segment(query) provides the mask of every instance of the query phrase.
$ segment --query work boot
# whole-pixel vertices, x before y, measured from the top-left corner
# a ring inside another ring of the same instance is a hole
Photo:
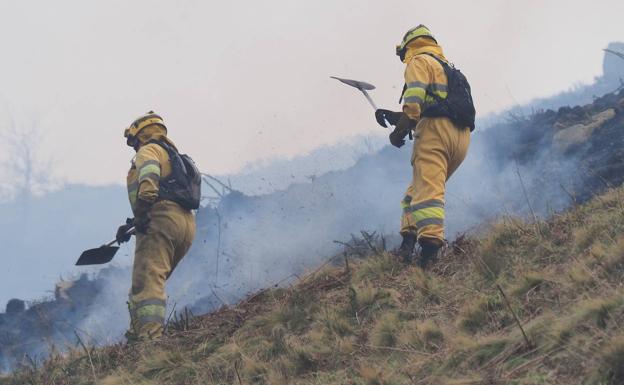
[[[397,251],[397,255],[402,259],[403,263],[408,264],[412,264],[412,257],[413,251],[417,241],[416,235],[412,233],[404,233],[402,235],[403,239],[401,245]]]
[[[134,344],[142,341],[139,335],[139,327],[134,306],[130,300],[127,303],[130,316],[130,328],[126,331],[125,335],[128,344]]]
[[[125,334],[126,340],[128,345],[133,345],[139,343],[143,341],[141,337],[133,331],[134,330],[128,329]]]
[[[433,264],[437,261],[438,253],[442,246],[443,242],[438,239],[421,237],[418,241],[421,248],[420,258],[417,263],[423,270],[429,265]]]
[[[162,338],[164,330],[163,325],[153,322],[149,322],[141,326],[139,330],[134,330],[131,328],[125,332],[125,336],[127,340],[127,344],[130,345],[142,342],[149,341],[157,340]]]

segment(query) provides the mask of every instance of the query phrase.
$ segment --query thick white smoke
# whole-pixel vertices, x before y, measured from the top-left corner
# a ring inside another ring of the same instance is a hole
[[[214,207],[202,208],[197,215],[198,232],[193,248],[174,273],[168,285],[169,309],[189,307],[196,313],[209,311],[223,304],[235,303],[249,293],[279,282],[287,282],[341,250],[334,240],[345,241],[362,230],[387,235],[390,247],[398,241],[398,229],[401,210],[399,203],[411,178],[410,145],[399,150],[387,145],[377,152],[363,155],[352,167],[311,177],[269,194],[251,196],[236,192],[228,194]],[[554,111],[529,119],[518,117],[486,128],[481,126],[473,136],[468,157],[449,182],[446,200],[446,222],[447,238],[452,239],[459,232],[469,231],[482,223],[502,214],[527,215],[532,212],[541,217],[566,207],[575,195],[581,196],[588,193],[589,170],[584,169],[585,156],[593,155],[587,146],[568,153],[553,150],[551,128],[560,115]],[[92,343],[103,344],[121,339],[128,324],[126,301],[130,280],[129,269],[116,269],[102,274],[98,279],[98,290],[86,315],[79,318],[79,327]]]
[[[197,237],[191,251],[174,273],[168,285],[170,309],[189,307],[196,313],[206,312],[224,304],[235,303],[250,293],[273,284],[289,282],[306,270],[318,265],[341,248],[334,240],[344,241],[361,231],[374,232],[387,236],[391,247],[396,244],[401,210],[399,203],[411,178],[410,145],[399,149],[387,146],[372,154],[364,155],[350,168],[325,174],[266,195],[248,196],[236,191],[226,195],[217,206],[201,209],[197,216]],[[457,233],[468,231],[498,216],[506,214],[543,217],[567,207],[575,196],[582,197],[594,191],[586,185],[591,176],[582,169],[590,143],[567,154],[552,146],[553,123],[571,111],[541,113],[530,119],[516,116],[504,122],[478,131],[473,135],[468,157],[449,182],[446,200],[446,222],[447,238],[452,240]],[[108,341],[119,336],[126,326],[125,299],[129,277],[113,277],[96,299],[97,308],[109,315],[114,314],[114,322],[100,322],[102,312],[93,312],[84,328],[91,330],[99,342]]]

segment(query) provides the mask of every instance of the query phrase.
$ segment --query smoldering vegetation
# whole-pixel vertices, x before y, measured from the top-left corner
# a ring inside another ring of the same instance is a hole
[[[213,310],[223,305],[235,303],[249,293],[273,285],[286,285],[300,275],[341,250],[343,242],[362,232],[384,235],[388,248],[397,244],[401,199],[411,177],[410,145],[398,150],[388,145],[375,153],[363,155],[351,168],[331,172],[265,195],[248,196],[232,187],[214,186],[223,192],[223,196],[213,204],[197,211],[198,230],[194,246],[173,275],[168,285],[169,309],[172,314],[186,307],[196,314]],[[496,124],[478,129],[473,136],[469,156],[448,184],[447,207],[447,238],[452,239],[460,232],[479,232],[479,225],[502,215],[519,215],[534,220],[583,201],[608,187],[621,185],[624,168],[624,90],[603,95],[587,105],[540,111],[531,115],[509,114]],[[50,329],[54,322],[29,328],[26,322],[13,322],[7,327],[1,326],[1,359],[5,361],[5,369],[23,361],[26,354],[32,358],[77,342],[76,330],[85,344],[104,344],[121,339],[128,322],[125,301],[129,284],[129,270],[105,270],[93,279],[93,287],[73,293],[79,298],[89,298],[73,312],[57,312],[55,316],[73,327]],[[33,305],[18,317],[34,317]],[[55,298],[51,307],[60,306],[59,298]]]
[[[27,309],[24,301],[17,299],[13,299],[8,302],[4,313],[0,313],[0,373],[18,365],[35,365],[39,359],[52,352],[63,350],[64,347],[92,341],[90,330],[94,328],[85,322],[91,314],[98,311],[103,302],[94,301],[94,297],[108,289],[111,279],[118,276],[125,276],[125,272],[118,268],[110,267],[100,271],[97,279],[92,279],[85,273],[75,280],[59,281],[54,288],[53,296],[48,299],[29,303]],[[112,313],[112,309],[107,309],[109,315],[101,322],[111,322],[117,315]]]
[[[217,206],[204,209],[198,213],[199,234],[195,247],[171,280],[170,291],[172,298],[198,312],[208,311],[216,306],[235,302],[248,293],[269,285],[287,282],[340,250],[341,245],[331,241],[343,241],[362,231],[386,235],[389,247],[398,241],[396,234],[400,212],[399,202],[411,177],[409,162],[411,149],[406,147],[399,151],[389,146],[374,154],[363,156],[352,168],[339,172],[330,172],[308,183],[297,184],[277,193],[252,197],[233,191],[226,194]],[[449,183],[447,202],[447,233],[450,240],[463,231],[478,231],[477,226],[501,215],[521,215],[535,220],[584,201],[607,188],[621,184],[624,167],[623,128],[624,90],[604,96],[585,106],[543,111],[528,117],[510,116],[507,121],[475,134],[469,157]]]

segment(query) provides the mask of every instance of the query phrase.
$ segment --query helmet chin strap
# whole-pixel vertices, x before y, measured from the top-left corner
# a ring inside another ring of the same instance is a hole
[[[137,138],[133,136],[129,136],[127,140],[127,145],[134,148],[137,152],[140,146],[140,142]]]

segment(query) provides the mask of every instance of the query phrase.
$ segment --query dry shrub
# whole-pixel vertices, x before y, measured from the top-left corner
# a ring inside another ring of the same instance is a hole
[[[308,372],[316,370],[317,364],[312,354],[306,350],[302,348],[298,348],[293,350],[289,356],[293,369],[293,373],[298,376]]]
[[[559,317],[559,321],[553,324],[549,333],[551,341],[551,345],[555,346],[567,343],[574,337],[579,336],[588,328],[596,328],[605,329],[613,319],[613,313],[617,311],[624,303],[624,297],[620,294],[607,298],[597,298],[583,301],[577,304],[573,312],[567,316],[563,317]]]
[[[570,268],[567,273],[568,277],[572,283],[576,286],[585,286],[592,285],[595,281],[594,277],[588,269],[586,265],[579,261],[575,261]]]
[[[600,370],[601,376],[608,385],[619,385],[624,384],[624,336],[620,336],[610,342],[602,355],[602,362]]]
[[[383,385],[382,370],[378,368],[371,366],[366,365],[362,365],[359,371],[360,377],[365,380],[365,384],[370,385]]]
[[[347,336],[353,334],[354,331],[352,325],[344,314],[336,309],[331,307],[326,307],[321,310],[318,319],[323,326],[326,332],[331,335],[341,337]]]
[[[398,259],[392,255],[386,252],[374,255],[361,263],[354,277],[354,282],[359,282],[364,280],[373,281],[393,276],[405,268]]]
[[[411,291],[419,294],[424,298],[432,303],[438,304],[441,299],[441,285],[434,275],[432,276],[424,272],[422,269],[417,268],[412,270],[410,274],[407,278],[407,285]]]
[[[507,267],[511,260],[510,250],[517,248],[517,244],[521,238],[525,224],[514,218],[507,218],[507,221],[503,221],[496,223],[492,226],[488,236],[481,240],[481,242],[475,253],[477,260],[477,269],[482,276],[489,279],[495,278]]]
[[[624,272],[624,237],[619,237],[615,243],[609,248],[607,256],[603,260],[606,270],[610,273],[619,272],[620,274]]]
[[[503,308],[504,306],[498,293],[490,296],[484,296],[478,297],[471,302],[467,302],[460,311],[458,322],[458,326],[463,330],[469,333],[474,334],[487,327],[488,327],[491,322],[500,318],[498,314]]]
[[[613,312],[624,303],[624,296],[619,295],[609,298],[600,298],[586,301],[579,306],[580,320],[585,321],[591,321],[596,326],[603,329],[606,328],[609,321],[613,320]]]
[[[398,298],[398,293],[392,289],[384,290],[376,288],[367,281],[364,281],[357,286],[349,288],[348,296],[350,316],[362,319],[363,318],[369,317],[382,310],[393,306],[396,302],[393,296]]]
[[[541,272],[528,272],[523,275],[520,284],[516,285],[512,290],[512,294],[519,297],[524,296],[528,293],[532,291],[537,290],[544,284],[549,283],[549,277],[545,273]]]
[[[260,358],[264,361],[270,361],[279,357],[284,354],[288,352],[288,346],[285,339],[286,330],[282,325],[278,325],[273,328],[270,335],[266,340],[262,340],[261,349],[258,354]]]
[[[262,384],[266,383],[266,379],[268,368],[263,364],[259,362],[249,359],[243,360],[242,375],[248,380],[255,384]]]
[[[477,368],[482,366],[487,363],[502,352],[508,345],[510,341],[504,337],[498,337],[494,336],[483,339],[476,344],[473,349],[470,360],[473,365]]]
[[[439,350],[443,345],[445,338],[443,331],[433,320],[426,320],[424,321],[410,321],[404,324],[402,331],[398,339],[398,344],[413,349],[431,351],[431,352]]]
[[[390,313],[382,316],[377,322],[373,329],[370,337],[373,344],[377,346],[384,346],[393,347],[397,342],[397,337],[401,327],[401,321],[396,313]]]

